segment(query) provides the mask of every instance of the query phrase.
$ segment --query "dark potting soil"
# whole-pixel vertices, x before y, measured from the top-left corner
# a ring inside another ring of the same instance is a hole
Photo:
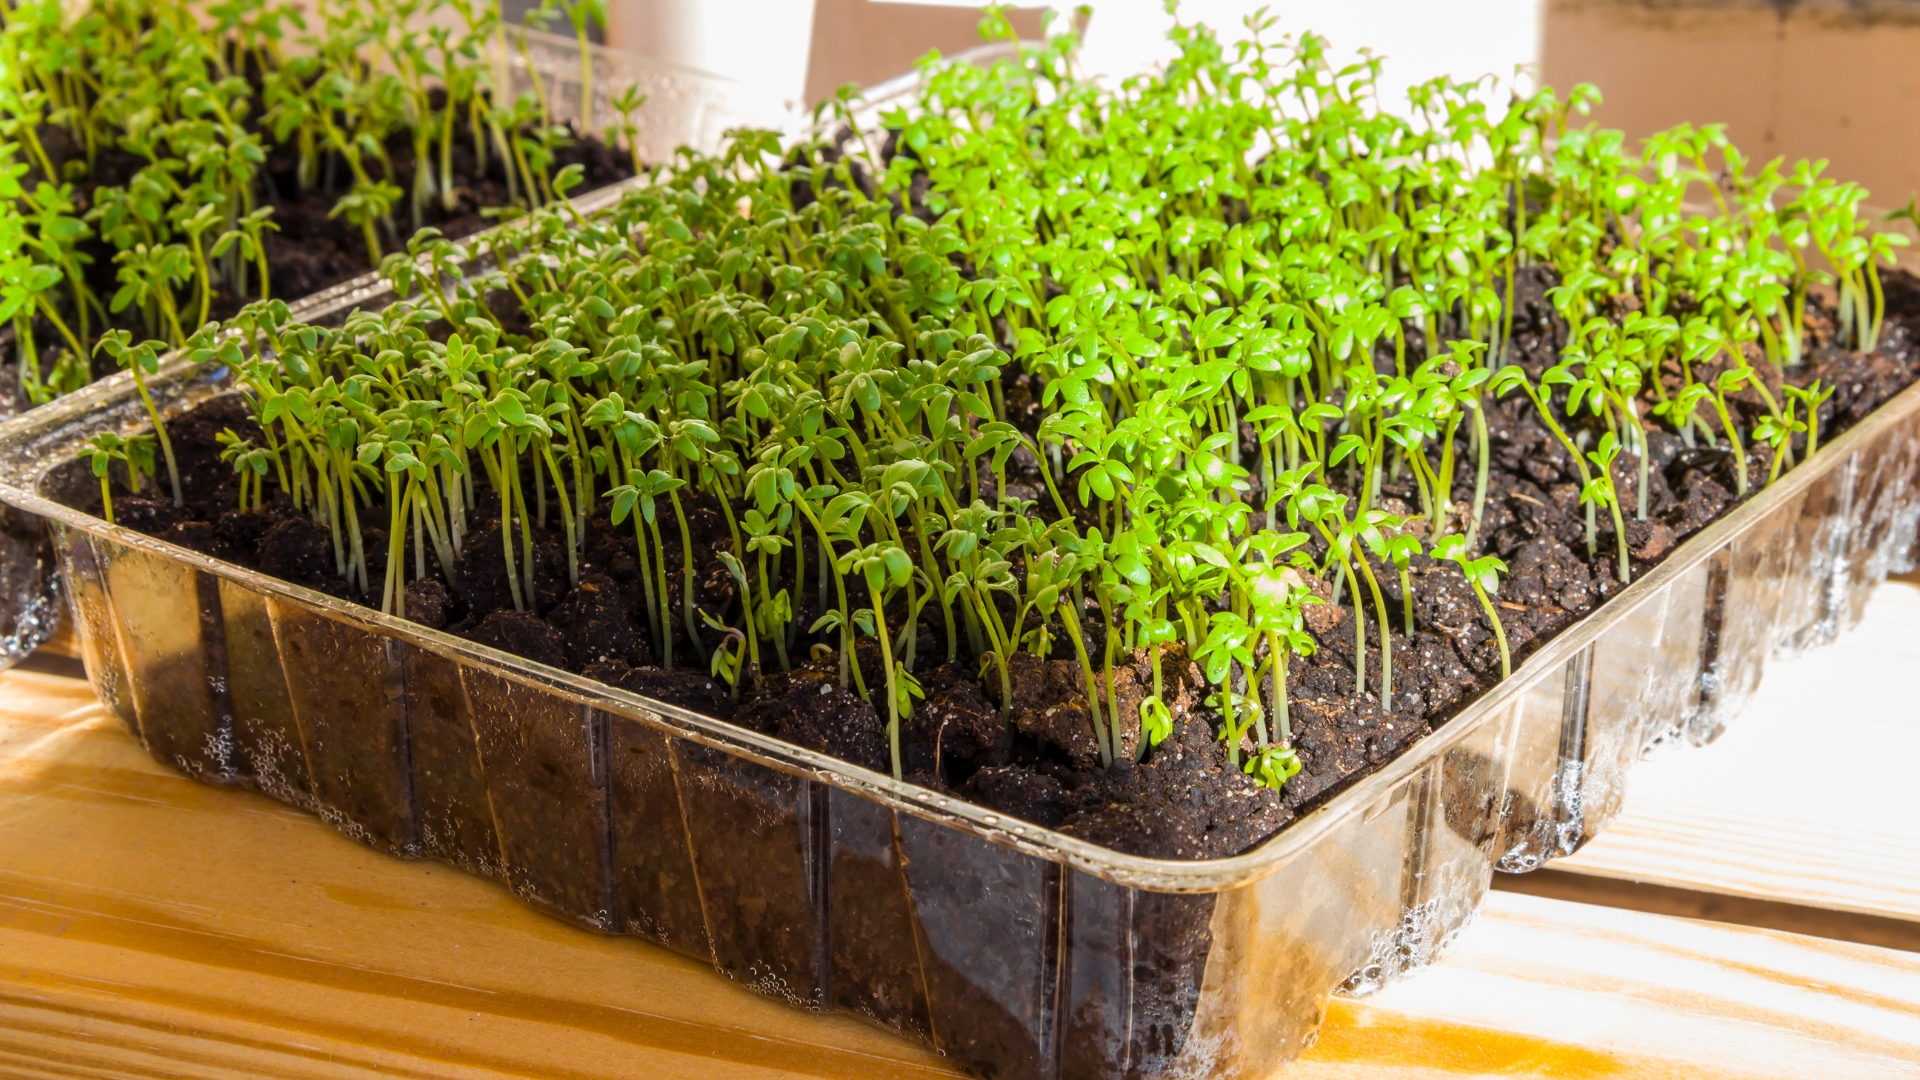
[[[1308,582],[1327,603],[1306,609],[1317,652],[1290,661],[1289,696],[1293,741],[1303,768],[1276,794],[1230,765],[1200,671],[1174,646],[1161,655],[1163,697],[1175,719],[1172,737],[1107,771],[1099,767],[1082,674],[1062,632],[1050,658],[1018,653],[1010,662],[1010,723],[1002,724],[997,671],[983,679],[962,645],[949,661],[942,617],[923,610],[909,660],[927,695],[901,724],[902,761],[909,779],[1020,819],[1132,854],[1191,860],[1245,852],[1420,739],[1499,680],[1498,645],[1472,591],[1455,567],[1417,555],[1412,563],[1415,633],[1406,635],[1399,576],[1389,565],[1374,567],[1392,615],[1393,708],[1380,699],[1379,625],[1367,606],[1368,685],[1355,692],[1352,596],[1336,597],[1326,581]],[[431,578],[408,584],[407,614],[427,625],[885,772],[890,762],[883,715],[857,688],[883,685],[877,644],[863,641],[844,673],[838,654],[795,633],[782,671],[772,641],[760,641],[763,671],[747,675],[737,690],[708,674],[707,656],[722,640],[715,631],[672,628],[673,669],[663,668],[645,616],[631,525],[613,527],[600,507],[586,530],[579,586],[570,589],[560,524],[537,530],[534,610],[513,611],[492,497],[484,489],[451,584]],[[1620,590],[1610,515],[1600,514],[1596,550],[1589,556],[1575,467],[1521,395],[1488,407],[1493,462],[1480,545],[1510,566],[1496,599],[1515,663]],[[115,494],[118,522],[166,540],[344,598],[361,599],[336,573],[331,535],[275,492],[261,510],[236,511],[234,473],[219,460],[216,436],[226,427],[261,442],[245,405],[231,395],[206,402],[168,425],[181,467],[184,507],[147,492]],[[1647,519],[1626,524],[1634,575],[1642,574],[1737,502],[1731,452],[1652,431]],[[1835,437],[1920,376],[1920,283],[1899,272],[1886,274],[1889,316],[1880,349],[1869,357],[1817,345],[1788,378],[1803,384],[1817,378],[1838,389],[1821,410],[1822,440]],[[730,536],[718,505],[702,497],[688,502],[697,608],[730,622],[738,619],[734,581],[716,556]],[[1523,275],[1516,362],[1539,370],[1552,363],[1565,334],[1539,298],[1552,281],[1533,271]],[[1133,718],[1152,685],[1151,657],[1138,650],[1114,666],[1116,714]],[[1037,462],[1022,453],[1009,462],[1008,491],[1026,497],[1042,488]],[[808,626],[824,610],[816,572],[795,595],[794,627]],[[1037,387],[1010,368],[1003,387],[1010,417],[1021,422]],[[376,524],[362,529],[374,591],[385,570],[386,536]],[[1394,513],[1418,512],[1411,478],[1384,484],[1382,506]],[[1638,471],[1624,454],[1615,476],[1626,510],[1638,505]],[[1090,654],[1103,656],[1105,627],[1091,604],[1084,618]],[[1765,447],[1750,456],[1751,491],[1760,491],[1770,464]],[[1470,475],[1454,491],[1458,530],[1472,494]],[[683,565],[677,529],[666,529],[667,567]],[[1830,334],[1831,318],[1817,303],[1808,318],[1816,336]],[[1751,418],[1764,407],[1751,389],[1734,401]],[[669,572],[669,594],[679,624],[681,573]],[[789,565],[773,587],[794,588]]]

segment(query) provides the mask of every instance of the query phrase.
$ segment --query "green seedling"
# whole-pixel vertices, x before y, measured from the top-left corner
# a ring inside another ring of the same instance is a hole
[[[92,437],[80,454],[89,459],[91,471],[99,483],[103,509],[102,516],[110,525],[115,522],[111,493],[111,470],[113,462],[120,461],[127,476],[130,488],[136,493],[140,490],[142,477],[151,472],[153,462],[152,441],[148,436],[123,437],[115,433],[103,432]]]
[[[1498,589],[1498,575],[1506,571],[1505,563],[1492,555],[1474,559],[1469,557],[1463,540],[1456,535],[1439,539],[1431,553],[1434,558],[1456,563],[1474,591],[1494,631],[1500,652],[1503,679],[1511,676],[1511,659],[1504,628],[1489,596]]]
[[[104,352],[131,374],[144,408],[148,415],[165,459],[174,505],[183,505],[179,474],[170,440],[165,426],[148,388],[147,377],[157,372],[160,357],[167,347],[164,342],[150,340],[137,345],[132,344],[130,335],[126,331],[116,330],[105,334],[96,347],[96,352]]]

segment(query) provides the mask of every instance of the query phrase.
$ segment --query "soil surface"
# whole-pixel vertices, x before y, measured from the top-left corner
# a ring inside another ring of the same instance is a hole
[[[1380,624],[1367,604],[1368,686],[1354,687],[1353,598],[1318,580],[1308,582],[1328,603],[1307,608],[1316,653],[1290,661],[1289,714],[1302,769],[1279,793],[1260,787],[1229,762],[1199,669],[1174,646],[1160,656],[1163,697],[1174,717],[1173,736],[1153,748],[1124,744],[1135,760],[1100,768],[1080,666],[1056,620],[1051,656],[1016,655],[1009,667],[1010,699],[1002,703],[997,668],[979,669],[963,641],[948,644],[938,606],[926,605],[902,657],[926,691],[900,730],[907,778],[1032,823],[1134,854],[1198,860],[1246,851],[1418,741],[1498,681],[1501,662],[1491,626],[1457,568],[1418,555],[1410,566],[1415,628],[1405,631],[1400,577],[1390,565],[1374,565],[1392,617],[1393,696],[1390,710],[1380,694]],[[602,502],[585,535],[579,584],[570,588],[560,522],[538,529],[534,607],[513,610],[492,497],[484,489],[452,581],[416,580],[407,587],[407,615],[427,625],[885,772],[889,759],[882,694],[861,691],[884,685],[877,645],[867,640],[848,658],[798,632],[827,609],[814,552],[802,587],[785,564],[773,587],[793,590],[796,610],[784,666],[773,641],[759,641],[764,670],[749,670],[735,688],[709,674],[708,658],[722,637],[706,627],[691,637],[681,619],[684,557],[691,554],[696,608],[738,625],[735,583],[716,555],[730,537],[721,509],[704,495],[687,501],[690,554],[673,528],[664,529],[675,666],[667,669],[647,617],[631,525],[612,527]],[[1574,464],[1517,393],[1487,409],[1494,463],[1479,546],[1509,564],[1496,601],[1516,663],[1619,591],[1612,521],[1602,512],[1590,553]],[[160,538],[341,597],[364,600],[337,575],[331,535],[272,489],[262,510],[236,511],[234,473],[219,460],[216,436],[226,427],[261,442],[243,402],[223,396],[177,418],[168,427],[182,468],[183,507],[148,490],[115,494],[117,521]],[[1636,577],[1738,502],[1730,450],[1652,430],[1647,518],[1626,525]],[[1899,272],[1888,274],[1889,319],[1880,349],[1869,357],[1817,345],[1788,379],[1838,387],[1821,411],[1822,440],[1836,436],[1920,376],[1920,282]],[[1516,362],[1538,370],[1551,363],[1564,332],[1540,298],[1551,279],[1529,270],[1516,323]],[[1116,713],[1131,719],[1153,684],[1153,657],[1139,650],[1114,665]],[[1037,423],[1038,385],[1010,367],[1002,385],[1011,420]],[[1033,499],[1042,487],[1036,461],[1016,455],[1007,468],[1009,493]],[[384,570],[385,534],[376,525],[362,532],[375,596]],[[1384,485],[1385,509],[1418,513],[1411,477]],[[1106,627],[1091,601],[1082,617],[1091,655],[1104,655]],[[1637,468],[1622,454],[1616,478],[1629,511],[1638,503]],[[1469,469],[1452,494],[1460,530],[1473,493]],[[1761,490],[1770,465],[1764,449],[1749,460],[1753,492]],[[1735,403],[1753,417],[1763,406],[1750,390]],[[1808,318],[1818,334],[1831,324],[1818,304]],[[853,579],[848,594],[856,607],[866,599]],[[361,520],[386,521],[385,508],[372,508]],[[994,499],[992,476],[982,477],[983,498]]]

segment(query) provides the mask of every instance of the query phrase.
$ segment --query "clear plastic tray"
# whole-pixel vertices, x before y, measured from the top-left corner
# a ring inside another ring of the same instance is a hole
[[[210,784],[250,787],[315,813],[362,842],[403,857],[431,857],[503,881],[527,902],[591,930],[639,936],[703,961],[756,990],[809,1009],[844,1009],[934,1046],[972,1073],[1008,1078],[1263,1075],[1310,1044],[1331,992],[1365,993],[1430,962],[1471,917],[1496,870],[1525,871],[1576,849],[1618,812],[1630,766],[1652,747],[1707,742],[1740,710],[1770,660],[1830,641],[1857,620],[1871,586],[1913,564],[1920,506],[1920,387],[1910,388],[1804,466],[1680,547],[1667,561],[1525,661],[1512,677],[1409,751],[1252,852],[1230,859],[1183,863],[1124,856],[720,722],[362,608],[118,528],[63,504],[89,477],[72,455],[97,430],[137,431],[146,417],[122,375],[0,426],[0,504],[46,519],[93,685],[154,756]],[[227,371],[171,362],[151,382],[162,410],[175,414],[230,387]],[[301,302],[298,317],[320,322],[386,302],[385,286],[362,279]],[[588,210],[620,197],[617,187],[581,199]]]
[[[934,1045],[971,1072],[1006,1077],[1262,1074],[1309,1043],[1332,991],[1366,992],[1429,962],[1472,916],[1496,869],[1523,871],[1578,848],[1617,812],[1631,765],[1652,746],[1710,741],[1753,692],[1768,660],[1830,641],[1855,621],[1872,586],[1913,564],[1920,507],[1920,387],[1910,388],[1805,465],[1680,547],[1667,561],[1525,661],[1512,677],[1409,751],[1252,852],[1229,859],[1185,863],[1125,856],[734,727],[165,544],[69,508],[60,499],[92,481],[73,451],[97,430],[137,430],[145,419],[130,382],[118,376],[0,426],[0,501],[48,520],[93,685],[154,756],[208,783],[250,787],[319,814],[345,833],[397,856],[435,858],[503,880],[526,902],[596,931],[637,935],[712,963],[722,974],[805,1008],[846,1009]],[[228,388],[228,372],[173,362],[151,381],[161,408],[174,414]],[[365,291],[328,300],[336,313],[379,298]]]

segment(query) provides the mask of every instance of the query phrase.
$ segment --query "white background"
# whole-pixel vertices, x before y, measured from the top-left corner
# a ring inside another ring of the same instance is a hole
[[[1309,29],[1331,40],[1337,58],[1351,58],[1363,44],[1387,60],[1381,85],[1383,103],[1391,107],[1404,100],[1405,87],[1443,73],[1466,79],[1490,73],[1509,80],[1518,65],[1536,65],[1540,52],[1540,0],[1343,0],[1335,3],[1282,0],[1264,5],[1279,18],[1277,32],[1295,34]],[[610,0],[609,44],[750,82],[781,98],[797,98],[804,86],[814,0]],[[1172,53],[1164,37],[1170,21],[1160,0],[1094,0],[1092,21],[1082,55],[1087,74],[1120,77],[1146,71]],[[1242,0],[1190,0],[1179,9],[1182,20],[1205,23],[1230,40],[1241,35],[1244,16],[1263,5]],[[939,6],[979,6],[933,0]]]

